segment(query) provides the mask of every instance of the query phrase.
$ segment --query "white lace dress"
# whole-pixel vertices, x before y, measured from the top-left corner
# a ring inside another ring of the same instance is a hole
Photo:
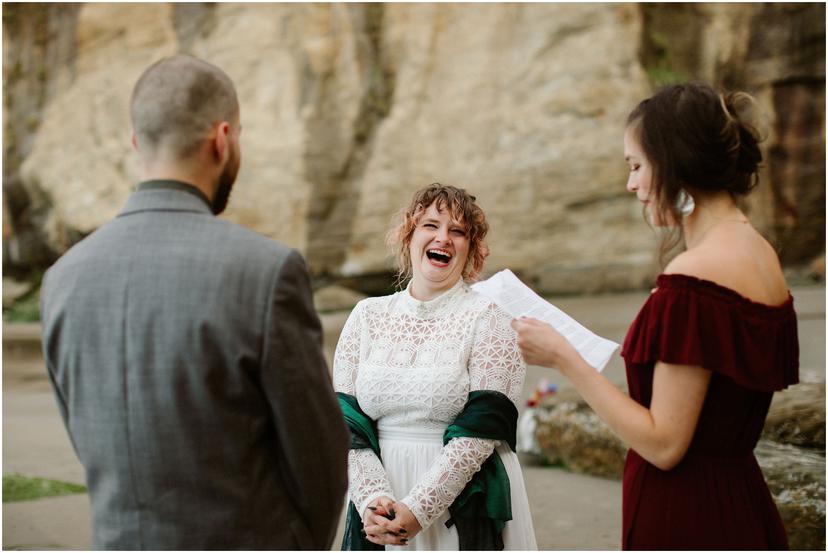
[[[459,550],[456,528],[446,528],[449,506],[493,451],[501,457],[509,477],[513,519],[504,528],[503,539],[506,550],[537,550],[524,482],[518,460],[507,444],[479,438],[455,438],[443,447],[442,433],[464,408],[471,390],[498,390],[518,403],[526,372],[508,314],[461,282],[437,298],[427,302],[416,301],[407,290],[392,295],[363,300],[354,308],[340,336],[334,359],[334,389],[356,396],[363,411],[378,424],[382,463],[371,450],[352,450],[349,455],[349,496],[362,517],[369,502],[384,494],[407,505],[424,529],[405,548],[389,547],[385,549]]]

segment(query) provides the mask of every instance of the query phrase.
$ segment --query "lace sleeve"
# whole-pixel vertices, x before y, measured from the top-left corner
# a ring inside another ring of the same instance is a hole
[[[350,450],[348,460],[349,490],[349,498],[354,504],[361,518],[364,518],[365,511],[370,502],[379,497],[384,496],[395,499],[384,468],[379,458],[369,448],[359,450]]]
[[[469,362],[470,390],[494,390],[504,393],[516,405],[520,400],[525,377],[526,367],[517,343],[517,335],[511,326],[512,317],[498,306],[491,304],[478,321],[474,345]]]
[[[349,450],[348,463],[349,497],[362,518],[369,503],[379,496],[394,497],[384,469],[379,458],[369,449]],[[351,313],[340,335],[333,362],[334,391],[356,395],[356,388],[355,384],[359,367],[362,336],[362,305],[358,303]]]
[[[453,502],[499,443],[493,440],[474,438],[455,438],[443,447],[442,452],[420,481],[402,501],[407,505],[424,529],[433,523]],[[491,304],[478,320],[469,363],[470,390],[495,390],[503,393],[516,403],[519,399],[525,375],[525,368],[517,343],[516,333],[511,327],[511,317],[498,307]]]
[[[351,312],[340,334],[335,351],[333,362],[333,383],[335,391],[355,395],[355,385],[360,359],[360,352],[362,328],[362,306],[359,302]]]

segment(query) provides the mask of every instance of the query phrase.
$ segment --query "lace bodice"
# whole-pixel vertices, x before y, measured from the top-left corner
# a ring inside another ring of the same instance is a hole
[[[417,301],[407,290],[388,296],[363,300],[353,310],[341,334],[334,358],[334,388],[356,396],[363,411],[378,423],[380,428],[445,429],[463,409],[470,390],[487,389],[501,391],[517,404],[523,384],[525,369],[508,314],[461,282],[437,298],[427,302]],[[495,441],[473,438],[456,438],[447,444],[434,464],[405,498],[395,498],[379,459],[371,450],[351,450],[349,457],[349,495],[362,516],[372,499],[385,495],[405,502],[424,529],[445,511],[494,449]]]

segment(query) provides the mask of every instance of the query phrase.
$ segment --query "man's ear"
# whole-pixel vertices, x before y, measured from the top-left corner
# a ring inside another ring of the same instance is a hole
[[[214,154],[219,162],[224,163],[229,156],[229,139],[228,137],[230,130],[229,122],[223,121],[216,126],[215,136],[213,139],[213,148]]]
[[[140,152],[138,142],[137,136],[134,130],[132,130],[131,135],[131,139],[130,139],[132,147],[136,152]]]

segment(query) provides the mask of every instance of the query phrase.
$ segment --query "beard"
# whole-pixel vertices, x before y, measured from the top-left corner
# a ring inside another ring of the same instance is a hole
[[[219,179],[219,182],[212,203],[212,211],[214,215],[218,215],[224,211],[227,206],[234,182],[234,179],[225,179],[223,174]]]
[[[212,203],[212,211],[214,215],[218,215],[224,211],[228,204],[229,200],[239,169],[239,163],[234,155],[228,162],[219,177],[214,197]]]

